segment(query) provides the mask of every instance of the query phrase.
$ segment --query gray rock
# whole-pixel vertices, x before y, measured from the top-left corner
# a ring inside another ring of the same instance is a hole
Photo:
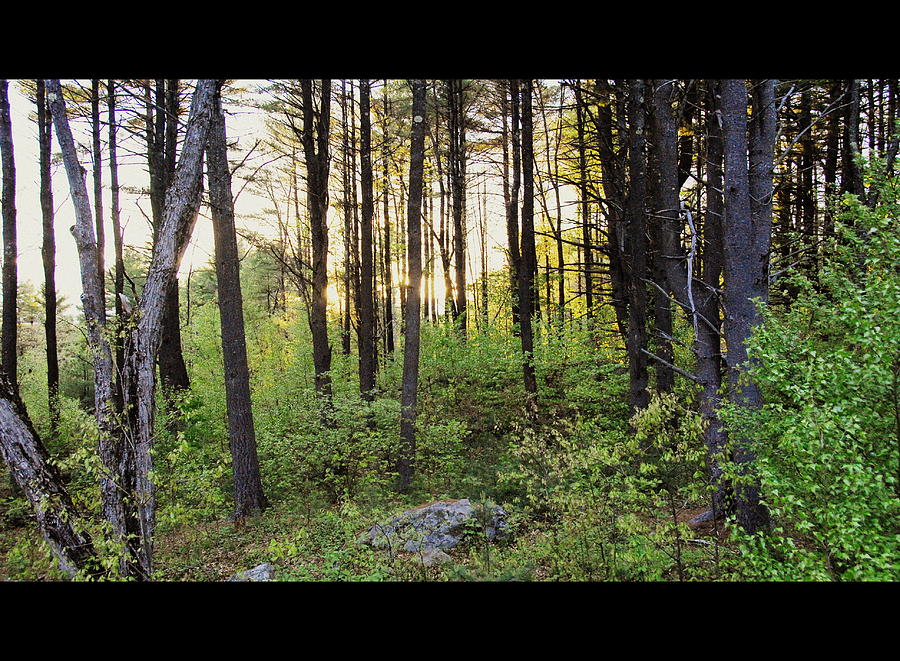
[[[450,555],[439,549],[429,549],[423,552],[421,556],[421,561],[424,566],[429,567],[438,564],[443,564],[451,561],[452,559]]]
[[[237,574],[228,579],[228,582],[264,582],[274,580],[274,567],[269,563],[263,563],[251,569]]]
[[[417,507],[407,511],[385,523],[374,525],[361,541],[376,548],[388,547],[395,550],[403,549],[412,552],[452,548],[462,541],[467,532],[474,531],[484,534],[491,541],[503,536],[507,532],[506,513],[497,505],[474,505],[467,499],[448,501],[441,501]]]

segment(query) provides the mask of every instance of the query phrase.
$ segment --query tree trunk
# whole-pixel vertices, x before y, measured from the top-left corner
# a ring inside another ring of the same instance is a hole
[[[703,435],[707,451],[710,481],[715,486],[712,515],[717,517],[729,509],[720,464],[725,447],[726,435],[716,412],[722,400],[719,394],[722,378],[721,338],[720,334],[719,289],[723,266],[722,232],[724,212],[722,159],[723,158],[722,130],[716,110],[717,81],[710,81],[707,127],[707,208],[703,226],[703,261],[702,266],[703,286],[698,290],[697,311],[707,322],[698,323],[695,350],[697,362],[696,372],[703,389],[700,400],[700,409],[704,424]]]
[[[57,302],[55,278],[56,253],[51,173],[51,156],[52,124],[45,95],[45,83],[40,78],[37,83],[36,102],[37,110],[40,170],[40,199],[42,219],[42,257],[44,273],[45,327],[45,335],[47,367],[48,401],[51,437],[56,437],[58,430],[60,418],[59,385],[59,367],[57,343]]]
[[[102,511],[106,520],[110,522],[112,540],[115,545],[125,545],[128,531],[126,521],[125,488],[121,476],[122,434],[116,423],[117,412],[115,403],[118,399],[114,386],[112,353],[103,322],[103,295],[98,276],[97,245],[94,236],[94,226],[83,169],[78,160],[74,141],[66,114],[66,109],[59,80],[45,80],[48,101],[67,175],[76,218],[72,231],[78,252],[83,292],[81,296],[82,307],[87,327],[87,336],[92,355],[94,370],[94,410],[99,429],[99,454],[104,468],[100,478]],[[129,546],[123,557],[120,569],[124,575],[141,576],[133,547]]]
[[[148,118],[148,126],[153,128],[148,134],[148,163],[151,171],[150,184],[152,208],[154,215],[154,238],[162,225],[168,187],[174,174],[175,156],[175,138],[177,127],[177,104],[172,105],[172,95],[167,92],[167,82],[157,78],[154,110],[155,123]],[[174,413],[174,407],[169,394],[187,390],[190,384],[182,348],[179,312],[179,297],[177,273],[173,274],[166,291],[161,344],[158,361],[163,390],[166,395],[170,414]],[[177,87],[177,81],[169,80],[168,88]]]
[[[95,367],[95,403],[100,431],[100,454],[106,471],[101,484],[104,511],[119,544],[125,535],[128,552],[123,562],[123,572],[140,580],[148,580],[152,574],[153,533],[155,524],[155,493],[151,479],[154,420],[155,363],[161,340],[166,291],[178,267],[197,217],[200,201],[203,150],[206,143],[216,81],[201,80],[194,95],[182,155],[166,196],[162,223],[158,230],[152,259],[139,305],[139,321],[125,341],[125,362],[121,365],[125,428],[118,431],[114,424],[111,349],[99,319],[102,296],[97,275],[97,251],[85,182],[66,115],[59,80],[47,81],[52,114],[64,160],[76,213],[76,224],[73,230],[78,248],[84,292],[82,300]],[[118,442],[116,431],[130,442]]]
[[[521,262],[519,239],[519,223],[518,214],[520,179],[519,100],[518,81],[514,79],[500,85],[501,99],[503,154],[503,180],[506,209],[507,238],[509,251],[510,291],[513,335],[517,337],[520,333],[520,317],[518,293]],[[507,109],[507,92],[510,96],[511,112],[511,128],[508,136],[506,123]],[[509,157],[507,143],[510,143],[512,154],[512,173],[511,182],[508,182]]]
[[[360,79],[360,156],[362,203],[360,229],[361,238],[359,331],[358,338],[360,391],[364,400],[372,401],[374,396],[376,363],[375,358],[373,269],[373,224],[374,214],[373,191],[373,178],[371,154],[370,87],[369,79]]]
[[[104,293],[104,307],[103,314],[105,322],[105,237],[103,213],[102,174],[102,155],[100,137],[101,132],[100,121],[100,81],[92,78],[91,106],[92,150],[93,172],[93,187],[98,260],[98,276],[101,289]]]
[[[350,356],[351,348],[351,310],[352,288],[353,250],[351,246],[352,232],[352,227],[349,156],[347,103],[346,80],[342,80],[341,108],[342,126],[342,198],[341,209],[343,217],[344,239],[344,305],[342,333],[342,353]]]
[[[581,220],[582,226],[584,287],[586,306],[586,315],[590,326],[594,315],[593,286],[593,259],[591,233],[586,154],[584,107],[585,103],[583,97],[580,80],[576,80],[574,87],[575,91],[578,158]]]
[[[222,344],[229,437],[234,479],[235,519],[259,512],[269,506],[262,487],[253,418],[240,280],[239,256],[235,230],[231,178],[227,155],[226,127],[220,92],[216,96],[207,149],[209,189],[215,244],[215,258]]]
[[[403,381],[401,409],[401,434],[402,452],[399,464],[399,489],[403,491],[409,488],[413,475],[416,446],[415,432],[420,340],[420,306],[422,266],[421,257],[421,207],[423,188],[426,85],[424,80],[418,79],[412,82],[413,89],[412,124],[410,155],[410,172],[407,217],[408,274],[409,284],[406,297]]]
[[[78,529],[79,515],[57,469],[33,427],[23,404],[8,382],[0,381],[0,452],[10,471],[15,482],[27,497],[32,507],[41,533],[58,558],[61,568],[73,577],[77,574],[98,578],[106,574],[101,566],[94,546],[89,536]]]
[[[332,390],[330,373],[331,363],[331,350],[327,330],[327,298],[328,276],[327,272],[328,234],[327,222],[329,155],[328,148],[331,92],[329,79],[320,80],[319,110],[313,107],[313,80],[305,79],[300,81],[303,101],[303,129],[301,138],[303,143],[307,170],[307,199],[312,241],[312,272],[313,286],[309,321],[312,335],[316,390],[329,408]]]
[[[2,293],[2,347],[0,347],[0,364],[13,392],[18,392],[17,369],[17,242],[15,198],[16,182],[10,107],[8,96],[8,80],[0,80],[0,168],[2,172],[2,228],[3,238]]]
[[[526,409],[529,415],[534,415],[537,407],[537,389],[532,322],[535,282],[535,273],[536,257],[534,231],[534,193],[533,189],[534,169],[533,147],[532,92],[531,79],[520,83],[522,105],[521,116],[521,143],[523,190],[521,248],[522,264],[519,281],[519,301],[520,325],[523,359],[523,378],[526,395]]]
[[[725,338],[728,349],[726,357],[732,400],[741,406],[752,408],[761,406],[761,395],[756,384],[741,376],[747,369],[746,340],[761,318],[752,298],[767,299],[768,281],[768,241],[771,229],[771,194],[772,150],[774,146],[774,81],[760,81],[754,92],[754,119],[749,146],[747,134],[747,89],[744,80],[727,80],[722,83],[721,104],[723,127],[725,168],[726,216],[723,235],[725,287]],[[738,521],[747,532],[754,532],[768,525],[768,513],[759,500],[758,486],[752,484],[735,487]],[[735,461],[747,472],[754,458],[746,439],[734,439]],[[750,155],[750,163],[748,171],[748,146]]]
[[[391,232],[391,226],[389,214],[389,201],[390,181],[389,168],[388,115],[387,80],[384,80],[383,106],[385,122],[382,148],[384,239],[383,251],[384,259],[385,319],[385,348],[387,354],[393,355],[395,349],[394,330],[392,255]]]
[[[456,282],[455,295],[455,318],[464,340],[466,336],[467,319],[466,310],[467,303],[466,280],[466,138],[464,93],[462,80],[452,79],[448,83],[450,154],[449,158],[451,181],[453,220],[453,244]]]
[[[626,206],[628,225],[627,245],[630,268],[628,287],[628,327],[627,350],[629,362],[630,390],[630,402],[632,414],[647,406],[649,399],[647,388],[648,379],[646,350],[647,266],[647,234],[645,210],[646,196],[645,149],[645,114],[643,106],[643,80],[629,81],[628,105],[629,137],[629,161],[630,185]]]
[[[126,321],[123,303],[124,291],[124,273],[123,236],[120,218],[116,126],[116,96],[114,80],[107,80],[108,104],[109,146],[109,157],[111,200],[111,215],[115,256],[114,289],[115,307],[118,329],[123,328]],[[113,342],[115,349],[115,364],[121,366],[124,361],[123,344],[117,331]],[[116,393],[121,397],[121,383],[116,389]]]

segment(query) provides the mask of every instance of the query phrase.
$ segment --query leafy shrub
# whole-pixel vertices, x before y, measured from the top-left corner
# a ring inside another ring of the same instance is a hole
[[[898,448],[900,441],[900,254],[898,180],[881,183],[881,202],[873,211],[848,194],[842,201],[838,239],[829,244],[827,261],[812,277],[796,273],[788,284],[797,294],[789,311],[764,310],[764,321],[748,345],[754,363],[750,376],[760,385],[765,404],[759,411],[727,409],[722,414],[731,429],[755,440],[756,466],[764,498],[775,523],[774,534],[741,539],[746,565],[739,576],[759,580],[896,580],[900,573],[900,484],[898,480]]]

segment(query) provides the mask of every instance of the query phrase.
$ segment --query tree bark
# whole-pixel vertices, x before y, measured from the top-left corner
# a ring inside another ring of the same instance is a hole
[[[10,107],[8,95],[8,80],[0,80],[0,169],[2,169],[2,204],[0,208],[2,216],[3,250],[2,281],[2,336],[2,348],[0,348],[0,365],[14,392],[18,392],[17,367],[17,241],[15,197],[16,189],[16,180]]]
[[[327,219],[328,197],[330,103],[331,93],[329,79],[320,80],[319,110],[313,107],[313,80],[305,79],[300,81],[303,101],[303,129],[301,137],[304,149],[307,172],[307,199],[312,241],[313,287],[309,321],[312,335],[316,390],[329,407],[332,392],[330,372],[331,364],[331,349],[327,332],[327,296],[328,276],[327,271],[328,237]]]
[[[51,437],[55,437],[58,431],[60,416],[59,391],[59,366],[57,342],[57,302],[55,278],[56,253],[51,173],[51,156],[52,124],[46,99],[44,81],[40,79],[35,82],[37,87],[36,98],[38,125],[40,182],[40,200],[42,219],[42,258],[44,274],[45,326],[45,337],[47,364],[48,401]]]
[[[647,406],[649,399],[647,388],[648,381],[646,349],[647,267],[647,232],[645,211],[646,197],[646,164],[644,151],[645,147],[645,113],[643,105],[644,84],[642,80],[631,80],[629,84],[628,100],[629,142],[629,165],[630,183],[626,206],[628,229],[626,246],[630,263],[628,286],[628,335],[626,344],[629,362],[630,392],[629,398],[632,414]]]
[[[754,298],[767,300],[768,280],[768,242],[771,230],[771,190],[772,150],[774,146],[774,81],[760,81],[754,91],[754,120],[748,145],[747,90],[744,80],[726,80],[722,82],[721,104],[723,127],[725,168],[726,214],[723,236],[725,287],[725,335],[731,399],[740,406],[754,408],[761,406],[761,395],[755,383],[741,375],[747,370],[746,340],[760,319]],[[736,485],[735,492],[738,521],[745,530],[752,533],[768,525],[768,513],[759,500],[758,485]],[[754,457],[747,439],[733,439],[735,460],[744,472],[748,472]],[[750,157],[748,169],[748,148]]]
[[[111,79],[107,81],[108,104],[110,185],[111,191],[111,215],[115,256],[114,289],[115,309],[118,329],[124,328],[126,317],[123,301],[124,291],[124,274],[123,236],[120,218],[119,188],[118,177],[116,99],[115,83]],[[118,331],[113,342],[115,353],[115,364],[121,366],[124,361],[123,345]],[[116,389],[117,396],[121,397],[121,383]],[[121,400],[118,401],[119,407],[121,407]]]
[[[466,137],[463,80],[452,79],[448,81],[449,125],[450,147],[449,161],[450,167],[453,221],[453,244],[456,282],[455,283],[455,318],[463,338],[465,340],[467,323],[466,260]]]
[[[105,575],[90,536],[78,529],[80,517],[64,485],[60,474],[36,432],[19,397],[5,380],[0,379],[0,452],[10,471],[14,480],[30,502],[42,535],[57,556],[61,568],[73,577],[77,574],[97,578]]]
[[[50,79],[47,84],[53,118],[64,160],[76,213],[76,224],[73,229],[79,254],[83,287],[82,301],[94,360],[95,382],[95,403],[100,431],[100,454],[106,471],[101,483],[104,514],[111,523],[116,543],[125,542],[128,548],[121,567],[124,574],[146,581],[152,576],[153,531],[155,524],[155,493],[151,479],[154,420],[155,362],[160,345],[166,290],[177,269],[195,222],[200,201],[203,150],[207,140],[215,81],[201,80],[194,95],[182,155],[166,195],[163,219],[155,240],[153,256],[139,304],[139,320],[125,341],[124,362],[120,367],[122,377],[124,428],[117,429],[114,420],[111,346],[105,336],[98,309],[103,302],[97,274],[97,251],[83,170],[78,162],[59,81]]]
[[[227,156],[227,137],[221,94],[217,92],[207,148],[209,192],[214,234],[216,270],[222,344],[229,438],[234,478],[235,519],[260,512],[269,505],[262,487],[253,418],[240,280],[239,258],[235,227],[230,171]]]
[[[102,156],[100,136],[101,132],[100,121],[100,81],[92,78],[91,101],[91,109],[93,186],[98,262],[98,277],[101,289],[104,293],[103,319],[105,323],[105,237],[103,211],[102,172]]]
[[[519,221],[518,214],[520,178],[519,98],[518,81],[514,79],[500,84],[501,101],[503,153],[503,178],[506,213],[507,237],[509,253],[511,310],[513,335],[517,337],[520,333],[520,317],[518,293],[521,262],[519,239]],[[507,114],[507,93],[510,97],[511,127],[507,132],[506,118]],[[508,151],[512,151],[512,170],[511,183],[507,174],[510,164]]]
[[[384,129],[382,149],[383,185],[384,244],[383,248],[384,258],[385,318],[385,348],[387,354],[392,355],[395,349],[394,332],[393,290],[391,226],[389,211],[389,196],[390,186],[389,163],[389,137],[387,80],[385,80],[383,93]]]
[[[342,353],[350,356],[351,348],[351,310],[352,288],[353,250],[351,246],[352,232],[352,226],[349,155],[347,103],[346,80],[342,80],[341,108],[342,128],[342,198],[341,209],[343,217],[344,237],[344,313],[342,331]]]
[[[521,145],[523,188],[521,248],[522,264],[519,281],[519,300],[520,326],[523,360],[523,378],[526,395],[526,409],[529,415],[533,415],[537,408],[537,388],[532,320],[535,284],[535,273],[536,257],[534,231],[534,192],[533,187],[534,173],[533,140],[532,85],[531,80],[520,81],[522,106],[521,113]]]
[[[372,401],[374,397],[376,361],[375,356],[373,268],[373,224],[374,214],[373,191],[373,176],[371,154],[370,86],[369,79],[361,79],[359,83],[360,87],[360,156],[362,201],[360,229],[361,246],[360,269],[360,286],[359,333],[358,338],[360,391],[364,400]]]
[[[590,203],[588,195],[588,182],[586,152],[584,108],[585,104],[580,80],[576,80],[574,85],[576,106],[576,120],[580,198],[579,202],[581,214],[583,249],[583,259],[584,287],[586,307],[586,315],[590,326],[594,315],[593,284],[593,258],[590,217]]]
[[[104,468],[100,478],[101,494],[101,508],[105,519],[110,522],[112,540],[115,545],[125,545],[127,533],[125,493],[121,472],[121,464],[123,447],[121,430],[117,428],[116,393],[114,387],[112,353],[103,322],[103,295],[98,276],[98,262],[93,220],[85,179],[85,172],[78,159],[74,141],[66,114],[66,109],[59,80],[46,80],[45,84],[51,113],[63,159],[75,212],[76,223],[71,229],[78,252],[83,293],[81,299],[94,368],[94,408],[99,430],[99,454]],[[131,546],[124,553],[120,569],[124,575],[141,575],[136,568],[139,564]]]
[[[423,189],[426,85],[424,80],[417,79],[412,82],[413,91],[412,124],[410,155],[410,178],[407,213],[408,278],[410,283],[406,295],[403,381],[401,409],[401,435],[402,453],[398,468],[399,478],[399,489],[403,491],[409,488],[413,476],[416,447],[416,414],[420,340],[420,307],[422,266],[421,247],[421,208]]]
[[[175,159],[175,137],[177,133],[177,98],[171,90],[177,91],[178,80],[156,79],[156,86],[154,112],[155,121],[151,123],[149,116],[147,125],[153,128],[148,135],[148,160],[150,171],[151,208],[154,213],[154,236],[158,234],[163,218],[167,189],[174,175]],[[170,413],[174,413],[174,404],[168,395],[189,389],[190,383],[183,352],[181,338],[177,273],[173,273],[172,279],[167,286],[160,353],[158,357],[160,376]]]

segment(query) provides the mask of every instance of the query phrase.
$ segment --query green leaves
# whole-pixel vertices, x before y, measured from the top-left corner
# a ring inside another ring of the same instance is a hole
[[[772,518],[783,526],[784,533],[756,538],[744,548],[747,565],[741,577],[761,580],[895,580],[900,570],[900,500],[898,496],[898,373],[900,369],[900,261],[900,209],[895,182],[881,184],[881,203],[873,211],[848,194],[842,201],[836,239],[826,246],[827,261],[811,278],[795,275],[791,281],[800,293],[789,310],[765,310],[765,321],[752,338],[748,351],[756,363],[751,375],[761,386],[765,405],[756,412],[727,408],[722,412],[730,431],[755,439],[756,468]]]

